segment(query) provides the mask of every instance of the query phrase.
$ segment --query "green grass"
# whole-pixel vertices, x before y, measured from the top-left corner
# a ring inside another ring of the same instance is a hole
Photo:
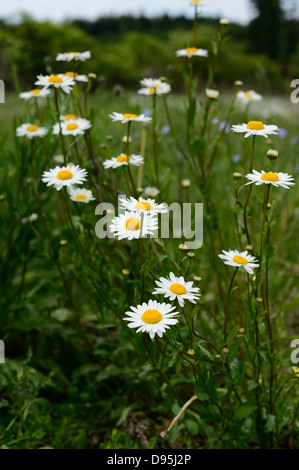
[[[42,172],[56,165],[52,157],[60,153],[59,139],[49,133],[44,146],[38,141],[32,147],[23,139],[15,139],[12,125],[35,120],[35,109],[30,102],[24,105],[15,95],[8,94],[0,110],[1,126],[0,165],[2,281],[1,286],[1,338],[5,340],[7,360],[1,367],[0,442],[3,448],[156,448],[160,447],[213,448],[263,447],[254,430],[254,420],[250,414],[240,421],[229,417],[226,428],[222,407],[232,417],[240,405],[231,387],[237,387],[244,402],[251,403],[254,398],[254,386],[246,350],[246,343],[229,345],[232,383],[224,371],[204,363],[195,385],[191,366],[176,355],[171,359],[159,356],[154,343],[130,331],[102,299],[104,295],[121,318],[130,306],[140,302],[140,262],[137,244],[96,239],[93,228],[100,217],[94,213],[95,205],[89,204],[80,214],[71,206],[73,219],[86,254],[90,249],[91,264],[83,262],[73,233],[68,223],[61,194],[40,182]],[[220,260],[217,268],[210,251],[209,234],[211,230],[217,252],[237,247],[234,216],[234,172],[247,173],[251,141],[229,132],[222,142],[206,192],[213,202],[214,213],[224,245],[220,244],[213,222],[205,211],[203,247],[196,251],[189,272],[189,281],[196,275],[202,277],[202,298],[197,311],[197,328],[204,337],[212,338],[221,350],[223,338],[218,325],[221,321],[221,305],[217,304],[217,269],[221,272],[223,288],[227,288],[232,271],[226,271]],[[276,251],[270,275],[270,297],[277,355],[277,388],[287,376],[291,365],[289,343],[298,330],[298,258],[297,254],[298,190],[273,189],[271,239]],[[113,111],[139,113],[151,106],[151,100],[130,92],[116,97],[111,92],[97,91],[89,100],[92,140],[100,159],[111,157],[127,149],[121,141],[126,129],[120,122],[113,124],[108,116]],[[297,163],[297,131],[294,106],[284,97],[282,106],[278,98],[267,97],[261,106],[255,105],[250,111],[250,117],[288,129],[288,134],[283,140],[276,136],[269,142],[262,138],[257,141],[254,169],[267,169],[266,149],[277,148],[280,156],[275,163],[276,170],[293,174]],[[163,135],[161,131],[167,122],[162,100],[158,100],[158,134],[162,159],[161,202],[204,202],[198,187],[199,180],[177,149],[171,134]],[[184,239],[169,239],[163,244],[158,242],[145,247],[146,260],[158,258],[146,275],[146,299],[150,298],[155,278],[168,275],[170,270],[187,271],[189,261],[177,248]],[[292,426],[293,446],[298,446],[297,389],[293,386],[290,398],[275,413],[279,429],[275,430],[277,447],[290,447],[288,426]],[[251,337],[248,325],[246,276],[239,275],[238,289],[233,292],[231,301],[232,329],[236,326],[246,328],[246,338],[250,345]],[[107,201],[115,203],[115,188],[121,193],[126,191],[122,168],[114,172],[105,172],[100,164],[102,189]],[[170,110],[179,140],[185,148],[185,111],[187,100],[182,94],[169,97]],[[254,245],[258,246],[263,190],[254,188],[249,223]],[[160,434],[186,401],[195,393],[203,398],[197,401],[173,430],[168,440],[162,441]],[[33,188],[31,162],[33,161],[42,208],[54,247],[54,254],[40,215],[35,224],[22,224],[22,219],[40,211]],[[156,184],[150,128],[148,129],[143,187]],[[211,142],[215,140],[227,112],[229,95],[221,96],[217,112],[218,124],[211,124]],[[263,371],[259,378],[267,385],[269,356],[265,322],[261,319]],[[99,183],[83,139],[79,139],[79,148],[89,173]],[[41,110],[43,124],[49,128],[55,120],[53,105],[50,101]],[[198,353],[214,358],[213,351],[205,353],[199,341],[190,345],[186,328],[180,330],[184,341]],[[140,126],[132,129],[131,153],[140,153]],[[162,345],[172,350],[181,347],[180,340],[171,330]],[[230,124],[244,122],[244,109],[236,107]],[[57,267],[57,259],[65,274],[69,291],[68,297]],[[195,125],[198,129],[203,113],[198,98]],[[181,188],[181,180],[188,177],[192,183],[188,191]],[[76,155],[72,146],[69,150],[69,158],[76,162]],[[63,112],[70,112],[72,106],[68,97]],[[229,388],[225,398],[216,388]],[[240,190],[240,199],[244,201],[245,187]],[[241,156],[237,163],[231,158],[237,154]],[[267,407],[266,386],[263,406]],[[242,365],[233,365],[236,356]],[[128,276],[121,272],[125,268],[130,271]],[[264,427],[271,425],[268,417]],[[265,431],[267,443],[270,431]]]

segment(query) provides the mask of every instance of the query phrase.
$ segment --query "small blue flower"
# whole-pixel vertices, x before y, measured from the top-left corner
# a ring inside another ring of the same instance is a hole
[[[283,139],[288,135],[288,131],[284,128],[280,128],[278,131],[278,134],[279,138]]]
[[[147,117],[152,117],[152,110],[149,108],[147,108],[143,110],[142,113],[143,114]]]
[[[211,122],[211,123],[215,125],[216,123],[217,125],[219,121],[218,118],[213,118]]]
[[[160,132],[161,132],[162,135],[166,135],[168,134],[170,130],[170,126],[166,124],[166,125],[163,126]]]
[[[241,159],[241,155],[239,154],[235,154],[232,158],[233,163],[238,163]]]
[[[225,134],[228,134],[230,131],[230,127],[229,123],[228,123],[224,121],[222,121],[219,126],[219,128],[220,132],[225,129]]]

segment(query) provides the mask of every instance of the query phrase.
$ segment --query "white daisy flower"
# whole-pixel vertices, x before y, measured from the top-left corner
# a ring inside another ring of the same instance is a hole
[[[79,118],[78,117],[76,114],[66,114],[64,115],[60,115],[60,119],[63,121],[71,120],[75,120]]]
[[[91,128],[91,122],[83,118],[78,118],[76,119],[69,119],[59,123],[56,123],[53,127],[53,134],[56,135],[60,134],[60,125],[61,127],[61,131],[63,135],[70,135],[75,136],[84,134],[85,130]]]
[[[147,213],[164,213],[168,212],[168,205],[163,203],[161,204],[156,203],[154,199],[146,199],[139,196],[139,201],[133,197],[127,198],[129,199],[121,198],[119,199],[122,209],[126,209],[130,211],[136,211]]]
[[[254,274],[253,268],[259,267],[259,265],[256,258],[248,253],[248,251],[240,252],[236,250],[230,250],[228,251],[222,250],[223,254],[218,255],[224,262],[224,264],[229,265],[234,267],[238,267],[243,269],[250,274]]]
[[[174,312],[175,308],[169,304],[164,303],[160,303],[155,300],[148,300],[150,301],[136,307],[130,306],[131,310],[126,312],[126,316],[122,319],[129,322],[128,328],[137,328],[136,333],[145,332],[149,334],[152,340],[156,334],[161,338],[169,327],[178,323],[178,319],[174,318],[178,315],[178,312]]]
[[[119,155],[119,156],[104,160],[103,165],[105,169],[112,168],[114,169],[124,165],[127,166],[128,164],[136,166],[139,166],[144,163],[144,160],[142,156],[133,154],[128,156],[123,153]]]
[[[171,86],[168,84],[164,82],[159,79],[146,78],[140,81],[142,87],[139,91],[138,89],[138,94],[151,95],[155,94],[160,95],[169,93],[171,90]]]
[[[50,90],[44,88],[42,89],[35,88],[37,89],[33,89],[27,92],[21,92],[18,96],[26,101],[27,101],[33,98],[44,98],[50,95],[52,95],[51,94]]]
[[[154,231],[158,229],[158,221],[155,214],[142,214],[136,211],[126,211],[125,214],[121,214],[118,216],[112,219],[109,229],[112,234],[120,240],[126,238],[129,240],[138,239],[142,237],[146,237],[148,235],[154,235]]]
[[[188,300],[192,303],[196,303],[200,296],[199,291],[201,290],[197,287],[193,287],[193,281],[187,283],[184,279],[183,276],[177,277],[170,271],[169,278],[160,277],[158,281],[155,281],[158,287],[152,292],[153,295],[162,294],[171,301],[177,299],[179,303],[183,308],[184,304],[184,300]]]
[[[247,91],[246,92],[241,90],[237,93],[236,98],[240,101],[241,101],[245,103],[249,103],[251,101],[260,101],[263,99],[262,95],[261,95],[257,93],[253,90]]]
[[[204,57],[208,57],[208,52],[207,50],[194,47],[188,47],[190,48],[183,49],[176,51],[176,56],[179,57],[186,57],[190,58],[194,56]]]
[[[257,185],[270,184],[276,187],[281,187],[288,189],[296,184],[293,182],[294,178],[286,173],[278,172],[279,173],[273,172],[267,172],[263,171],[259,172],[253,169],[253,173],[245,175],[247,179],[251,180],[245,185],[254,183]]]
[[[61,167],[57,166],[53,169],[44,172],[42,176],[42,181],[49,186],[54,185],[59,192],[64,186],[70,186],[74,185],[81,184],[85,181],[87,177],[87,173],[85,169],[81,169],[78,165],[70,165]]]
[[[34,137],[43,137],[48,133],[48,129],[44,127],[40,127],[34,124],[28,123],[24,123],[16,129],[16,136],[21,137],[25,136],[30,139]]]
[[[169,84],[165,83],[162,84],[162,85],[158,87],[142,88],[139,91],[138,89],[138,94],[150,96],[152,96],[153,94],[160,95],[158,96],[169,93],[171,91],[171,87]]]
[[[245,138],[250,137],[248,136],[255,135],[262,136],[266,138],[271,134],[277,134],[278,130],[279,130],[278,126],[274,125],[267,125],[260,121],[249,121],[248,124],[244,123],[241,125],[233,125],[231,129],[235,132],[241,133],[245,133]]]
[[[94,195],[93,197],[92,191],[84,188],[75,188],[71,186],[69,191],[70,199],[75,202],[84,203],[88,203],[91,201],[95,200]]]
[[[143,114],[140,115],[127,113],[121,114],[122,113],[113,112],[113,113],[108,116],[113,120],[111,121],[121,121],[122,123],[133,122],[131,121],[147,123],[151,122],[151,117],[147,117]]]
[[[74,79],[63,74],[60,74],[56,75],[45,75],[47,76],[39,75],[37,77],[37,81],[34,83],[37,85],[43,86],[47,89],[51,86],[55,87],[56,88],[61,88],[64,92],[68,94],[72,89],[72,88],[75,84],[75,83]]]
[[[144,189],[144,195],[152,197],[156,197],[160,192],[161,191],[157,188],[155,187],[151,187],[149,186]]]
[[[56,59],[56,61],[64,61],[69,62],[73,60],[78,61],[83,61],[83,62],[91,57],[91,55],[90,51],[87,51],[83,52],[72,52],[58,53]]]
[[[82,75],[84,74],[79,75],[77,72],[69,71],[64,74],[65,76],[73,78],[75,81],[82,82],[88,82],[88,78],[87,75]]]

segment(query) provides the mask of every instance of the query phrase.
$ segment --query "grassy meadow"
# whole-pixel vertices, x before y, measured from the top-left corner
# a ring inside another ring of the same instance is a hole
[[[174,91],[159,94],[158,87],[147,96],[138,94],[140,77],[136,74],[135,84],[118,89],[97,82],[97,77],[88,76],[87,82],[74,82],[69,93],[49,85],[51,94],[45,98],[20,99],[17,91],[7,90],[4,104],[0,104],[0,199],[1,253],[0,338],[5,342],[5,363],[0,365],[0,448],[107,449],[299,448],[299,369],[291,359],[291,341],[299,337],[298,302],[298,167],[297,156],[298,142],[297,105],[291,103],[287,81],[279,93],[263,91],[263,100],[244,103],[237,97],[240,90],[252,90],[250,75],[235,76],[230,87],[220,88],[219,96],[205,90],[218,90],[215,72],[221,68],[222,48],[229,54],[229,26],[220,23],[215,30],[215,37],[204,41],[209,57],[174,57],[180,41],[174,42],[171,52],[177,72],[161,67],[164,75],[159,86],[168,83]],[[203,245],[197,249],[187,249],[185,236],[176,239],[171,230],[169,238],[138,236],[130,241],[129,235],[141,228],[131,227],[127,221],[145,219],[156,204],[174,204],[191,203],[194,224],[194,203],[203,203]],[[127,216],[123,239],[96,237],[95,228],[102,215],[95,213],[98,203],[107,202],[114,206],[118,217],[117,199],[120,194],[150,202],[151,208]],[[58,166],[65,172],[73,171],[71,164],[86,170],[86,179],[76,185],[91,190],[94,199],[86,204],[70,199],[72,187],[67,185],[57,191],[59,172],[48,187],[43,180],[45,172]],[[200,295],[192,301],[152,294],[160,278],[169,278],[171,271],[177,278],[175,284],[188,291],[190,282]],[[88,61],[56,62],[54,51],[48,71],[35,70],[36,75],[55,76],[70,69],[75,73],[90,73]],[[272,184],[246,185],[253,170],[264,170],[272,182],[280,181],[280,172],[292,175],[296,184],[288,189]],[[147,330],[136,332],[137,326],[129,328],[125,313],[144,304],[162,318],[151,322],[144,314],[140,318]],[[279,126],[269,137],[233,132],[231,126],[251,122]],[[71,124],[80,116],[92,125],[80,135],[63,134],[62,129],[68,123],[60,118],[72,113]],[[154,329],[163,319],[163,302],[174,308],[176,322],[160,334]],[[194,28],[184,35],[184,47],[202,47],[200,28],[195,15]],[[150,116],[149,123],[135,121],[113,122],[110,116],[113,112]],[[29,130],[20,138],[15,131],[25,124],[49,129],[44,137],[32,137]],[[123,154],[129,156],[127,163],[116,168],[105,168],[103,162]],[[219,256],[223,250],[237,250],[239,258],[227,266]],[[131,155],[141,155],[144,163],[138,167],[130,163]],[[243,269],[254,258],[256,265],[251,273]],[[53,126],[60,122],[58,135],[52,133]],[[66,47],[59,51],[73,50],[68,39]],[[195,64],[205,62],[205,68],[198,70]],[[98,60],[91,47],[92,64]],[[159,189],[152,197],[149,187]],[[75,50],[84,51],[77,40]],[[36,88],[34,76],[29,90]],[[160,303],[151,308],[150,299]]]

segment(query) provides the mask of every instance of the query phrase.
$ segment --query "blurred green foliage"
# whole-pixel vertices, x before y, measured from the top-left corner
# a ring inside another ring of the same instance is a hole
[[[19,25],[13,25],[1,20],[0,25],[0,76],[5,82],[8,89],[26,89],[33,86],[37,73],[63,72],[68,70],[68,65],[54,61],[57,53],[72,50],[92,50],[92,59],[82,66],[82,73],[92,72],[97,74],[100,82],[110,87],[120,83],[124,86],[132,89],[143,76],[167,76],[169,80],[176,82],[176,90],[181,91],[184,86],[179,78],[182,59],[175,59],[175,51],[190,45],[190,33],[189,22],[171,22],[163,29],[163,21],[157,23],[154,29],[147,27],[141,19],[123,24],[120,18],[116,34],[111,35],[111,27],[118,24],[115,20],[106,21],[106,28],[91,29],[97,22],[88,24],[78,21],[73,24],[58,25],[47,22],[39,23],[25,15]],[[216,81],[219,86],[231,86],[236,79],[240,79],[261,92],[286,89],[286,75],[290,78],[299,71],[296,52],[289,64],[272,62],[265,54],[248,54],[247,31],[245,27],[232,24],[230,28],[231,38],[225,46],[216,71]],[[209,50],[219,28],[217,21],[203,21],[200,25],[198,37],[198,46]],[[198,60],[196,72],[205,81],[210,60]],[[158,34],[157,28],[161,27]]]

